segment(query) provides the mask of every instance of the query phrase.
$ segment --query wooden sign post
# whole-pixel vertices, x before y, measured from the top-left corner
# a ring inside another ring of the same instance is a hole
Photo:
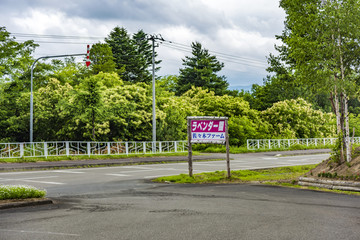
[[[189,176],[191,177],[193,176],[192,153],[192,144],[196,143],[205,144],[219,144],[226,145],[227,174],[227,177],[230,178],[231,176],[230,168],[229,149],[228,121],[228,117],[216,117],[206,116],[198,117],[192,116],[187,118],[188,145],[188,156]]]

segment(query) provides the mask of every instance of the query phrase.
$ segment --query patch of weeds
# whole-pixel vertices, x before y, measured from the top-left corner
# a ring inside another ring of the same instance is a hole
[[[158,178],[152,181],[159,182],[165,182],[188,183],[217,183],[238,182],[261,181],[290,181],[295,180],[302,175],[307,172],[314,168],[317,165],[306,165],[304,166],[282,167],[269,169],[255,170],[245,170],[231,171],[231,179],[227,178],[227,174],[226,171],[206,172],[207,173],[194,174],[193,178],[190,178],[187,174],[183,174],[175,176],[165,177]]]
[[[40,190],[36,188],[31,186],[21,185],[0,185],[0,200],[15,199],[37,198],[41,198],[46,196],[46,191],[44,190]]]

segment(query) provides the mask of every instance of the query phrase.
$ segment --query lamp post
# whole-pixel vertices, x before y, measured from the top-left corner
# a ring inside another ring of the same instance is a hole
[[[87,55],[85,54],[69,54],[65,55],[61,55],[45,56],[37,58],[34,62],[31,67],[31,85],[30,104],[30,143],[34,142],[33,141],[33,70],[35,66],[36,63],[41,59],[58,58],[63,57],[80,56]]]

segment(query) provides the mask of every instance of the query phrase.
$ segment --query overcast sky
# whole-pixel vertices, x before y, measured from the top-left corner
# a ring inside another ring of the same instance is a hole
[[[160,75],[178,74],[184,57],[191,55],[190,43],[198,41],[226,65],[221,73],[226,76],[231,88],[239,88],[253,84],[262,84],[264,78],[267,74],[265,70],[267,65],[266,58],[270,53],[275,53],[274,44],[279,44],[274,37],[282,33],[285,16],[284,11],[279,8],[279,0],[132,0],[63,0],[59,1],[51,0],[0,0],[0,25],[5,27],[20,41],[34,39],[40,44],[35,53],[35,57],[50,55],[78,53],[86,52],[86,45],[101,41],[117,26],[126,28],[131,35],[141,29],[150,34],[161,34],[164,39],[171,42],[160,44],[157,50],[158,56],[162,61]],[[77,36],[77,38],[70,38],[66,39],[59,37],[44,38],[43,35]],[[25,36],[19,34],[37,34],[37,36]]]

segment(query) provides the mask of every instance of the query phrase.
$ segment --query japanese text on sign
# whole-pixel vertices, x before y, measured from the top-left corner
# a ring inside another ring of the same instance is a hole
[[[225,141],[225,120],[191,120],[191,140],[194,141],[204,142],[209,141]]]

